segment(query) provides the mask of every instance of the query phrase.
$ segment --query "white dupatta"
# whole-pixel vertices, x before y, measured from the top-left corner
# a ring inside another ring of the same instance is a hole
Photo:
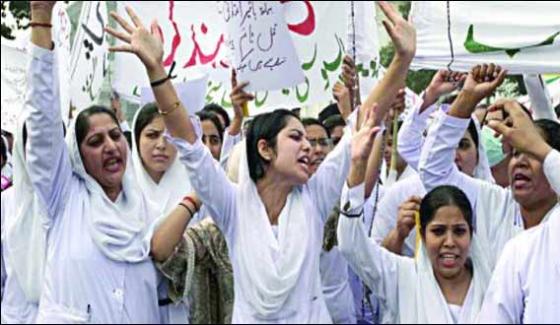
[[[400,268],[398,276],[399,286],[399,314],[401,323],[436,324],[454,324],[448,305],[435,277],[433,269],[425,248],[421,243],[415,269],[407,268]],[[480,310],[491,275],[487,256],[480,244],[476,234],[471,239],[470,258],[472,262],[473,274],[470,286],[459,316],[458,323],[465,324],[475,323]]]
[[[160,211],[163,215],[169,213],[181,202],[182,198],[192,192],[192,187],[189,180],[189,176],[186,169],[179,159],[178,154],[157,185],[147,172],[143,164],[138,147],[135,135],[136,126],[138,117],[142,109],[139,109],[136,113],[133,121],[132,134],[132,164],[138,184],[145,197],[149,199],[160,208]],[[166,145],[173,146],[171,142]]]
[[[235,277],[243,291],[235,294],[244,294],[246,299],[256,312],[257,318],[270,319],[280,312],[296,286],[311,244],[308,235],[311,228],[305,211],[306,205],[304,201],[301,186],[295,187],[289,195],[278,221],[278,239],[274,234],[264,205],[260,198],[256,185],[250,177],[246,151],[240,155],[238,193],[237,198],[238,220],[238,238],[235,247],[231,247],[237,259],[240,270]],[[245,143],[242,148],[247,148]]]
[[[84,184],[87,191],[87,196],[83,202],[83,209],[93,241],[103,254],[114,261],[120,262],[139,263],[149,258],[150,244],[148,226],[158,215],[157,208],[151,205],[149,201],[138,188],[138,184],[131,166],[131,160],[129,151],[122,182],[122,190],[116,202],[112,202],[106,195],[101,187],[86,171],[82,161],[75,133],[75,120],[67,135],[67,142],[74,175],[78,177]]]
[[[14,274],[25,295],[26,299],[31,303],[38,303],[41,295],[41,288],[43,284],[47,242],[46,216],[44,214],[46,209],[35,192],[28,173],[25,159],[23,139],[23,126],[27,116],[21,116],[14,146],[13,164],[14,168],[14,183],[13,187],[14,193],[14,215],[6,217],[6,244],[8,252],[7,260],[14,269]]]

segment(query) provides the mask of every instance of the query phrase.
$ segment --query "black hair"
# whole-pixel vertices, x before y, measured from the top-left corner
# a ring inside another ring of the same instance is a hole
[[[469,200],[464,192],[455,186],[446,185],[442,186],[438,186],[428,193],[423,199],[420,206],[420,222],[421,230],[420,230],[422,238],[425,239],[426,229],[427,225],[431,222],[440,208],[447,206],[455,206],[461,211],[468,225],[471,237],[473,233],[473,211]]]
[[[535,126],[541,131],[544,139],[554,150],[560,151],[560,123],[551,120],[545,119],[540,119],[534,122]]]
[[[560,102],[555,108],[555,112],[558,118],[560,119]]]
[[[149,125],[159,114],[157,106],[155,102],[153,102],[145,105],[141,108],[136,119],[133,132],[138,152],[141,152],[139,147],[140,143],[140,135],[147,125]]]
[[[77,144],[80,146],[87,134],[89,130],[89,118],[94,115],[99,114],[108,114],[111,118],[120,129],[120,125],[114,111],[107,108],[103,106],[98,105],[94,105],[85,109],[79,113],[76,119],[76,123],[75,128]]]
[[[299,120],[298,116],[294,113],[285,109],[280,109],[269,113],[260,114],[255,117],[248,128],[246,137],[247,145],[247,159],[251,178],[255,183],[265,175],[265,168],[270,162],[266,160],[259,154],[258,147],[258,141],[262,139],[266,140],[269,146],[276,149],[278,135],[286,126],[290,118],[292,117]]]
[[[323,122],[328,118],[331,116],[336,115],[340,115],[340,112],[336,103],[332,103],[334,104],[330,104],[323,109],[319,114],[318,116],[319,116],[318,120],[322,122]]]
[[[0,154],[2,158],[2,161],[5,162],[7,161],[7,153],[8,147],[7,149],[6,144],[3,138],[0,142],[1,150]],[[3,165],[2,166],[3,168]]]
[[[331,134],[333,132],[335,128],[340,126],[344,127],[346,126],[346,122],[345,121],[340,114],[336,114],[336,115],[329,116],[328,118],[323,121],[323,124],[327,129]]]
[[[319,126],[324,129],[326,133],[328,138],[330,138],[330,132],[318,119],[312,118],[305,118],[301,120],[301,121],[305,128],[306,127],[310,126],[315,125]]]
[[[221,106],[217,104],[213,103],[211,103],[206,105],[203,109],[203,111],[212,112],[210,113],[218,114],[223,118],[224,122],[225,125],[222,125],[222,129],[227,129],[230,125],[230,119],[228,114],[225,109]]]
[[[473,119],[471,118],[467,129],[472,138],[477,150],[477,154],[478,156],[479,140],[479,135],[478,130],[475,123]]]
[[[219,119],[215,113],[208,111],[204,111],[204,110],[196,113],[202,123],[204,121],[209,121],[213,123],[217,130],[219,134],[221,142],[223,142],[224,132],[224,128],[221,123]]]

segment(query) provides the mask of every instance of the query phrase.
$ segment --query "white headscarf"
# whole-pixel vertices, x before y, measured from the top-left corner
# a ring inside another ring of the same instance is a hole
[[[236,275],[235,279],[243,290],[246,299],[261,318],[269,318],[281,310],[298,281],[311,244],[308,235],[310,228],[301,186],[295,187],[289,195],[278,221],[278,239],[274,234],[263,203],[260,198],[256,185],[250,177],[246,149],[240,156],[238,192],[237,199],[239,235],[233,248],[240,270]],[[244,141],[243,149],[247,147]]]
[[[139,109],[136,113],[133,121],[132,132],[132,163],[138,183],[145,196],[151,200],[156,205],[160,208],[161,213],[167,214],[181,202],[182,198],[192,192],[192,187],[190,183],[188,174],[186,169],[179,159],[178,155],[163,176],[157,185],[147,172],[143,165],[135,135],[136,125],[138,117],[142,109]],[[169,147],[174,145],[170,142],[168,142]]]
[[[402,268],[399,273],[399,296],[402,297],[399,302],[400,323],[439,324],[455,324],[450,312],[448,304],[443,295],[434,274],[432,266],[425,247],[421,244],[416,263],[416,270],[412,270],[417,274],[410,274],[411,268]],[[472,262],[473,274],[470,285],[458,322],[462,324],[474,323],[478,316],[491,275],[487,256],[480,244],[476,234],[473,234],[469,255]],[[415,293],[410,291],[415,289]]]
[[[473,114],[471,118],[474,122],[478,135],[478,162],[475,168],[473,177],[479,179],[484,180],[491,183],[495,183],[495,180],[492,174],[487,154],[485,149],[483,143],[482,129],[480,123],[474,114]]]
[[[76,137],[75,128],[75,120],[67,135],[67,142],[74,174],[83,182],[87,192],[87,197],[84,201],[83,211],[89,224],[90,233],[94,242],[103,254],[114,261],[135,263],[147,260],[150,250],[150,241],[148,237],[148,226],[155,218],[159,216],[158,211],[143,194],[138,185],[131,165],[132,163],[129,151],[124,175],[122,181],[122,190],[116,202],[112,202],[106,195],[101,187],[86,171],[82,161]]]
[[[46,209],[35,192],[28,173],[25,160],[23,138],[23,126],[27,116],[21,116],[15,140],[13,161],[14,167],[14,183],[13,187],[14,193],[14,215],[6,217],[6,244],[8,252],[7,257],[17,279],[28,301],[34,303],[38,303],[41,293],[41,287],[43,283],[47,241],[46,237],[47,233],[44,213]]]

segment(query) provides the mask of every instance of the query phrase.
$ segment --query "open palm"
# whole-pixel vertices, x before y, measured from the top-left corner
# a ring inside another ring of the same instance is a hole
[[[136,14],[130,7],[126,7],[127,12],[134,26],[132,26],[115,12],[111,12],[111,15],[124,30],[124,32],[118,31],[108,27],[106,29],[108,33],[124,42],[125,44],[115,46],[110,48],[111,51],[118,52],[128,52],[136,54],[143,63],[148,69],[161,65],[163,54],[162,36],[155,19],[150,26],[150,30],[146,29],[142,22]]]

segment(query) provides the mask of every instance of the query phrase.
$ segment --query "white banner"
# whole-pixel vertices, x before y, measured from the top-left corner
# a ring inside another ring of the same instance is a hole
[[[511,74],[524,73],[560,73],[560,2],[554,1],[413,1],[411,15],[417,31],[417,51],[412,67],[417,69],[422,68],[437,69],[446,68],[449,64],[452,70],[467,71],[477,64],[493,62],[507,68]]]
[[[29,40],[29,29],[19,37],[16,41],[9,41],[2,38],[1,55],[1,129],[14,133],[17,127],[17,120],[23,108],[27,87],[27,67],[29,60],[29,56],[27,47]],[[60,102],[63,121],[67,123],[69,108],[69,92],[68,61],[70,50],[70,20],[65,9],[67,5],[62,2],[58,2],[53,10],[53,42],[55,43],[56,67],[59,79],[60,93]]]
[[[244,89],[250,92],[272,90],[277,90],[298,85],[304,81],[304,75],[284,17],[284,8],[281,3],[272,1],[219,1],[217,5],[227,27],[227,44],[230,51],[239,82],[251,81]]]
[[[256,100],[250,104],[250,113],[254,114],[281,107],[290,108],[326,103],[332,99],[331,89],[339,76],[344,54],[352,47],[352,43],[346,40],[351,24],[351,1],[331,2],[307,1],[287,1],[282,3],[287,24],[305,75],[304,82],[297,86],[276,91],[262,91],[256,93]],[[184,81],[205,74],[209,74],[206,102],[214,102],[226,108],[232,107],[229,100],[231,63],[226,36],[226,28],[215,2],[190,1],[186,2],[167,1],[163,2],[148,1],[142,2],[124,2],[131,6],[147,25],[153,18],[157,19],[164,36],[164,65],[170,67],[174,60],[177,65],[174,72],[178,77],[176,81]],[[378,70],[377,32],[375,22],[375,7],[373,1],[361,2],[355,1],[354,5],[356,32],[356,49],[369,49],[367,54],[358,55],[362,84],[376,79]],[[138,102],[140,97],[140,90],[149,84],[145,71],[139,60],[131,54],[119,53],[115,57],[115,76],[112,87],[124,98]],[[369,30],[358,30],[366,21],[372,22]],[[118,11],[127,18],[123,5],[120,1]]]
[[[76,107],[78,112],[92,105],[99,96],[103,83],[108,71],[108,46],[106,33],[104,29],[108,21],[106,1],[84,1],[81,12],[73,45],[70,66],[71,90],[71,97],[72,105]]]
[[[9,132],[14,133],[17,128],[17,120],[22,109],[25,99],[25,93],[27,85],[26,74],[28,55],[26,49],[9,46],[3,42],[1,46],[1,128]]]

